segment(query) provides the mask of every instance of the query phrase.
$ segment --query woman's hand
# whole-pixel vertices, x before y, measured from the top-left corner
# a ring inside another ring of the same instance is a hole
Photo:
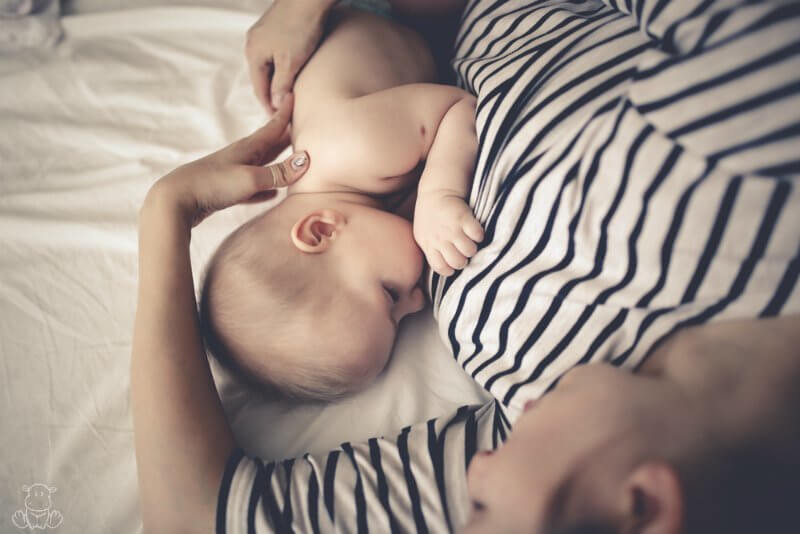
[[[275,0],[273,4],[247,32],[245,53],[249,66],[251,80],[256,97],[268,111],[274,111],[280,106],[285,95],[291,92],[297,74],[315,50],[322,36],[325,16],[334,0]]]
[[[264,167],[266,163],[271,161],[289,145],[288,124],[294,98],[289,94],[280,109],[267,124],[248,136],[210,155],[179,167],[156,182],[148,193],[144,205],[169,203],[170,207],[177,209],[182,220],[192,229],[213,212],[241,203],[265,200],[276,196],[275,188],[286,187],[301,177],[309,165],[308,153],[303,152],[295,153],[285,161]]]

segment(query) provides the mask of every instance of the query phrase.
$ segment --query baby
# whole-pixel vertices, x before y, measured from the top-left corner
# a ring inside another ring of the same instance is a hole
[[[377,376],[387,364],[401,318],[425,307],[420,282],[423,266],[422,248],[432,269],[446,276],[465,266],[483,238],[483,230],[464,200],[471,182],[477,147],[474,122],[475,98],[458,88],[430,83],[436,75],[433,60],[423,40],[415,32],[377,15],[345,8],[333,9],[324,41],[296,79],[291,141],[296,151],[306,150],[312,159],[304,178],[288,188],[287,197],[272,209],[242,225],[223,241],[208,266],[199,309],[207,344],[218,359],[258,384],[295,399],[331,400],[361,388]],[[413,222],[388,210],[402,194],[417,189]]]

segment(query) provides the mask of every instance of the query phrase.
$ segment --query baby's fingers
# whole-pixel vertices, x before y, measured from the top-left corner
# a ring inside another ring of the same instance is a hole
[[[460,253],[456,247],[451,243],[447,242],[442,244],[440,247],[440,251],[448,266],[455,270],[463,269],[467,265],[468,261],[466,257]]]
[[[484,238],[484,231],[481,225],[470,212],[469,216],[462,222],[462,230],[470,239],[476,243],[482,242]]]
[[[455,246],[461,254],[467,258],[470,258],[476,254],[478,248],[476,243],[469,237],[466,234],[462,233],[453,240],[454,247]]]
[[[435,249],[425,250],[426,257],[431,268],[437,273],[444,276],[448,276],[454,273],[454,270],[447,263],[440,252]]]

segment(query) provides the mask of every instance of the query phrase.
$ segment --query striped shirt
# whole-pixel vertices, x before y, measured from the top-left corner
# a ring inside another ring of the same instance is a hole
[[[655,346],[679,328],[722,320],[800,313],[800,196],[793,183],[800,175],[800,2],[724,0],[587,0],[583,1],[471,0],[464,11],[452,63],[461,86],[477,95],[478,160],[469,201],[487,234],[468,267],[448,279],[430,275],[428,285],[441,333],[461,367],[491,393],[497,401],[403,429],[396,437],[343,446],[325,456],[266,463],[234,453],[220,487],[217,532],[441,532],[455,530],[468,519],[465,467],[476,450],[494,447],[505,437],[525,401],[543,395],[574,365],[601,361],[635,370]]]

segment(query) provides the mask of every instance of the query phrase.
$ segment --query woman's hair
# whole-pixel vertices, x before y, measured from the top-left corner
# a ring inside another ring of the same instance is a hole
[[[682,534],[794,534],[800,531],[800,515],[797,510],[800,497],[800,444],[778,450],[754,439],[734,445],[708,444],[705,450],[689,459],[683,459],[672,462],[677,471],[683,489],[685,522]],[[620,534],[615,527],[599,522],[586,521],[555,527],[547,531],[553,534]]]
[[[612,527],[606,524],[602,524],[598,522],[583,522],[585,523],[576,524],[561,528],[550,534],[617,534],[617,531]]]
[[[795,533],[800,532],[800,517],[798,513],[798,501],[800,490],[800,446],[788,451],[779,452],[761,443],[753,441],[725,449],[716,447],[692,461],[679,464],[678,469],[684,488],[686,523],[685,534],[706,534],[710,533],[743,534],[765,533],[772,534]]]

